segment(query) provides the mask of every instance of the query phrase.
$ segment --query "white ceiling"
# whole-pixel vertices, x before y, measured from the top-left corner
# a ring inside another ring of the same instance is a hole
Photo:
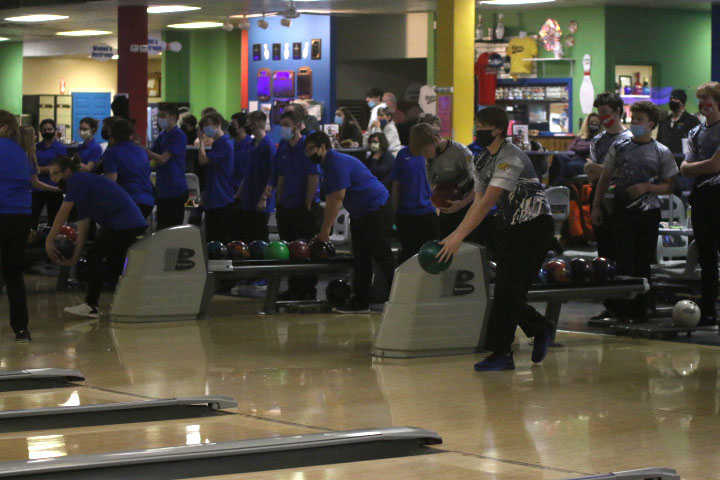
[[[287,8],[289,2],[285,0],[159,0],[155,1],[129,0],[0,0],[0,35],[13,39],[36,40],[55,36],[56,31],[86,29],[110,30],[116,33],[117,7],[121,5],[143,5],[182,4],[202,7],[202,10],[180,13],[149,15],[149,31],[161,31],[167,24],[197,21],[223,21],[227,16],[281,11]],[[318,13],[347,14],[396,14],[436,10],[436,0],[298,0],[294,4],[298,10]],[[625,6],[630,5],[652,8],[671,8],[709,9],[709,2],[698,0],[557,0],[551,7],[569,7],[611,5]],[[34,13],[69,15],[69,19],[39,24],[15,24],[2,20],[7,17]],[[534,6],[510,7],[491,7],[496,10],[503,11],[532,8],[550,8],[550,4],[541,4]]]

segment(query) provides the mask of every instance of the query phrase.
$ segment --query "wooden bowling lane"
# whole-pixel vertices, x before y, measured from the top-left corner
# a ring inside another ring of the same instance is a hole
[[[141,401],[146,399],[135,395],[111,392],[83,386],[73,386],[64,388],[52,389],[0,392],[0,411],[74,406],[94,405],[121,402]]]

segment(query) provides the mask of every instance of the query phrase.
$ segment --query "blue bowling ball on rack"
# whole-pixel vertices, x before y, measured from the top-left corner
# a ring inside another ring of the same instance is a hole
[[[265,253],[268,247],[268,243],[262,240],[257,240],[250,243],[249,247],[250,253],[250,258],[254,260],[261,260],[265,258]]]

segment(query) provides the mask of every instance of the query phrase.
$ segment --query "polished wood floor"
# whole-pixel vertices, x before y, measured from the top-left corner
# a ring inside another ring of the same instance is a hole
[[[216,296],[211,307],[211,318],[203,321],[135,325],[73,319],[62,314],[62,307],[82,301],[82,292],[52,293],[52,278],[29,278],[32,344],[16,344],[6,320],[0,327],[0,369],[55,367],[79,369],[88,380],[56,391],[42,390],[0,393],[1,410],[212,394],[233,396],[238,402],[236,415],[145,423],[0,434],[0,461],[116,451],[382,426],[416,426],[440,432],[444,441],[435,455],[312,467],[214,478],[281,479],[295,480],[385,477],[427,479],[565,479],[620,470],[658,466],[676,468],[685,480],[718,478],[720,443],[720,350],[716,347],[564,332],[557,338],[567,346],[551,352],[541,366],[530,364],[530,347],[519,332],[513,372],[476,373],[471,368],[481,355],[409,360],[376,360],[368,355],[380,316],[286,315],[256,316],[260,301]],[[0,317],[7,319],[7,300],[2,296]],[[106,311],[111,297],[105,293],[102,300]]]

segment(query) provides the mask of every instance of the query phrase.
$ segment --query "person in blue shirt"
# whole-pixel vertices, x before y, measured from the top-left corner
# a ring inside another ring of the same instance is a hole
[[[373,270],[372,259],[376,260],[384,277],[388,291],[392,283],[395,266],[395,261],[391,248],[391,240],[393,220],[388,191],[359,159],[333,150],[331,140],[325,132],[314,132],[305,138],[305,153],[313,163],[320,164],[323,172],[322,183],[327,194],[323,222],[317,237],[323,241],[328,241],[333,224],[342,205],[350,215],[350,223],[354,261],[353,285],[354,294],[349,304],[333,310],[339,313],[353,313],[368,312]]]
[[[392,196],[392,203],[395,214],[395,222],[401,245],[398,264],[402,264],[406,260],[416,254],[424,243],[435,238],[435,224],[436,210],[431,201],[432,194],[426,173],[426,160],[422,155],[414,156],[410,153],[409,147],[405,147],[398,152],[390,177]]]
[[[255,111],[248,114],[248,121],[254,140],[248,152],[243,171],[243,178],[236,195],[240,201],[240,220],[243,226],[243,236],[239,240],[250,242],[256,240],[268,241],[269,234],[267,226],[270,214],[275,211],[275,201],[274,186],[276,182],[276,169],[275,165],[276,149],[270,138],[266,136],[267,115],[261,111]]]
[[[229,127],[231,136],[234,138],[234,157],[233,184],[234,192],[237,192],[241,185],[248,157],[252,149],[254,138],[252,135],[252,128],[248,125],[247,118],[247,114],[243,112],[237,112],[231,118],[231,122]],[[245,238],[243,224],[242,211],[240,199],[236,197],[233,204],[232,211],[231,238],[236,239]]]
[[[8,111],[0,110],[0,270],[7,289],[10,323],[18,342],[29,342],[31,338],[28,328],[29,320],[25,286],[23,276],[23,267],[25,247],[32,221],[32,204],[30,179],[32,174],[31,163],[19,144],[20,138],[19,126],[14,115]]]
[[[280,121],[282,139],[279,145],[275,160],[278,178],[276,192],[278,232],[282,240],[289,242],[302,239],[309,242],[317,233],[322,216],[319,199],[320,168],[305,155],[305,137],[301,133],[303,122],[297,111],[283,112]],[[318,277],[314,276],[290,277],[288,281],[288,291],[280,295],[279,300],[315,300]]]
[[[162,103],[158,107],[157,122],[161,132],[154,142],[151,149],[146,149],[148,156],[157,163],[156,175],[157,207],[157,230],[183,224],[185,215],[185,204],[189,197],[185,174],[186,166],[187,138],[181,129],[177,126],[178,112],[177,108],[174,104]]]
[[[79,127],[79,134],[83,142],[78,147],[76,153],[81,157],[82,165],[81,170],[84,171],[92,172],[96,164],[102,155],[102,149],[98,142],[94,138],[97,132],[98,126],[98,121],[91,117],[85,117],[80,120]]]
[[[228,135],[224,133],[222,126],[224,121],[223,117],[217,112],[210,112],[201,119],[201,129],[198,133],[199,145],[198,161],[201,166],[207,165],[206,176],[206,183],[201,202],[204,213],[206,241],[220,241],[224,243],[230,241],[230,227],[232,219],[233,186],[232,177],[234,165],[234,147]],[[205,144],[206,138],[212,139],[212,150],[206,151]]]
[[[138,206],[127,191],[107,177],[80,171],[81,161],[77,156],[72,158],[64,156],[54,160],[50,166],[50,176],[60,189],[65,192],[65,198],[46,240],[45,248],[49,257],[57,264],[69,266],[74,264],[80,256],[92,221],[97,223],[100,227],[86,256],[88,263],[88,288],[84,303],[74,306],[66,307],[64,311],[74,315],[92,318],[100,318],[98,303],[103,282],[102,261],[106,260],[107,268],[112,279],[116,280],[121,274],[128,249],[147,228],[147,223]],[[54,244],[54,240],[76,205],[78,214],[78,237],[72,258],[66,260],[60,256]]]
[[[38,166],[38,177],[41,182],[54,186],[49,176],[49,166],[52,161],[59,156],[63,155],[67,155],[67,149],[63,144],[56,140],[57,131],[55,121],[51,119],[44,119],[40,124],[40,132],[42,139],[36,146],[36,155]],[[63,199],[62,193],[44,191],[33,188],[32,193],[32,225],[34,229],[37,229],[39,217],[44,207],[47,209],[47,220],[48,224],[52,224]]]
[[[131,122],[125,119],[119,118],[113,123],[111,131],[112,142],[103,155],[104,175],[111,180],[117,183],[128,192],[140,209],[144,217],[148,217],[152,211],[155,203],[152,184],[150,178],[151,174],[148,156],[144,150],[133,141],[135,130]]]

